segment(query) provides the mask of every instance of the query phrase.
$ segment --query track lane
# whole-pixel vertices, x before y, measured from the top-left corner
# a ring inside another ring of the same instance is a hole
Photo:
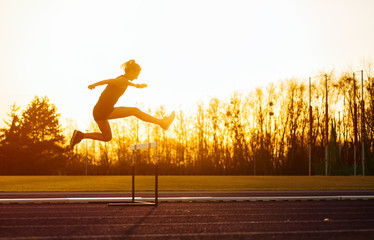
[[[114,206],[110,207],[105,204],[22,204],[0,205],[0,239],[25,239],[29,238],[50,239],[120,239],[125,237],[132,239],[262,239],[314,239],[318,238],[335,239],[349,239],[353,236],[357,239],[364,239],[374,234],[374,201],[309,201],[305,202],[245,202],[163,203],[156,206]]]

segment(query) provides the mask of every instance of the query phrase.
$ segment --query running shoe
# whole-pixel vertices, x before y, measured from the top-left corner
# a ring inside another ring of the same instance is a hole
[[[165,117],[164,116],[163,122],[164,120],[162,127],[165,131],[169,129],[170,125],[171,125],[175,118],[175,112],[174,110],[171,114]]]
[[[80,131],[74,130],[72,137],[70,141],[70,148],[73,149],[76,144],[80,143],[84,136],[84,134]]]

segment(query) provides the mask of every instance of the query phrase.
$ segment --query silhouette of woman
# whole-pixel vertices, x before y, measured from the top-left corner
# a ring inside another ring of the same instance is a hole
[[[175,117],[175,113],[174,111],[169,115],[161,119],[152,116],[142,111],[135,107],[114,107],[118,100],[124,93],[128,86],[139,88],[144,88],[148,86],[145,84],[135,84],[131,82],[138,78],[141,68],[133,59],[121,65],[121,69],[126,73],[114,79],[109,79],[97,82],[88,86],[91,91],[97,86],[106,85],[106,86],[93,110],[93,116],[101,132],[96,132],[84,133],[75,129],[70,142],[71,149],[83,139],[90,139],[109,142],[112,138],[112,134],[109,122],[108,120],[128,117],[130,116],[134,116],[146,122],[157,124],[166,131],[169,128]]]

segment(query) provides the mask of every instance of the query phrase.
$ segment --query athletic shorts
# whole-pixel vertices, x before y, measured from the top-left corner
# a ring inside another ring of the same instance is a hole
[[[108,120],[109,115],[113,112],[114,108],[115,107],[111,107],[103,106],[96,104],[93,110],[93,116],[95,121],[99,121]]]

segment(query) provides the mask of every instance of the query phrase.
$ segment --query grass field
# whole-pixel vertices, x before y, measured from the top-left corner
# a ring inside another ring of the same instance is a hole
[[[241,191],[280,190],[374,190],[374,176],[360,177],[362,176],[333,176],[329,177],[321,176],[314,176],[310,177],[306,176],[159,176],[159,191]],[[47,192],[54,191],[84,191],[92,192],[131,191],[131,176],[0,176],[0,192],[36,192],[43,191]],[[136,191],[150,191],[154,190],[154,176],[136,176]]]

